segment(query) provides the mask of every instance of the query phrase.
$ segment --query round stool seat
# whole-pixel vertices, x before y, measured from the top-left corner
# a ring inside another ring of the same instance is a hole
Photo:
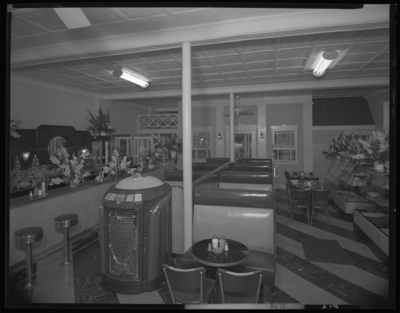
[[[77,224],[78,222],[78,215],[76,214],[64,214],[66,215],[61,215],[55,218],[56,226],[58,228],[65,228],[73,226]]]
[[[30,244],[39,241],[43,238],[43,228],[41,227],[29,227],[18,230],[14,234],[17,244]]]

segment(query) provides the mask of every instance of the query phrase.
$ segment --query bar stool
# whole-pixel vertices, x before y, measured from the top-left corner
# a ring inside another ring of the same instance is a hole
[[[27,227],[29,228],[24,228],[14,232],[15,239],[17,245],[21,244],[25,244],[26,246],[27,257],[26,260],[26,282],[23,289],[30,290],[36,287],[38,283],[33,281],[32,260],[32,244],[39,241],[43,238],[43,227]]]
[[[57,229],[61,229],[60,228],[64,229],[64,254],[65,260],[59,265],[62,267],[70,266],[74,262],[70,261],[69,252],[69,227],[71,227],[77,224],[78,222],[78,215],[76,214],[64,214],[66,215],[61,215],[55,218],[55,224]]]

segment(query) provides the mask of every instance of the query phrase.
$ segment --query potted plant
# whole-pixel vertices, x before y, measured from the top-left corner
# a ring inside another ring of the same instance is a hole
[[[137,157],[136,155],[138,162],[139,160],[140,167],[147,166],[148,168],[152,168],[156,165],[162,163],[162,154],[158,151],[155,149],[150,148],[146,148],[138,153]]]
[[[135,168],[130,168],[131,163],[132,162],[127,160],[127,156],[120,158],[120,153],[118,150],[114,149],[113,153],[112,160],[108,165],[103,167],[103,172],[106,174],[115,175],[117,170],[118,172],[119,173],[124,172],[129,174],[133,174],[135,170]]]
[[[158,150],[160,153],[164,153],[164,157],[168,157],[168,154],[170,154],[172,158],[175,158],[177,155],[182,153],[182,141],[176,134],[172,134],[168,136],[162,136],[159,134],[153,134],[153,140],[154,148]]]
[[[102,110],[100,106],[99,111],[99,115],[97,116],[93,115],[88,109],[90,116],[90,118],[86,120],[90,121],[91,126],[87,127],[87,130],[92,132],[93,136],[100,135],[110,135],[114,133],[115,133],[115,129],[110,125],[110,121],[109,110],[105,114]]]
[[[368,136],[366,140],[359,139],[358,141],[362,147],[362,151],[352,157],[355,159],[370,159],[374,161],[374,166],[375,170],[382,172],[384,171],[384,167],[389,168],[389,133],[386,129],[386,131],[373,131],[371,136]]]

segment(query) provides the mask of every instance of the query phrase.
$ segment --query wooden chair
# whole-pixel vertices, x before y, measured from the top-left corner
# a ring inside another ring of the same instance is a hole
[[[163,267],[168,287],[172,298],[173,304],[201,304],[210,302],[216,284],[215,280],[211,279],[205,278],[205,268],[201,267],[190,269],[179,269],[164,263]]]
[[[310,219],[309,214],[311,193],[312,191],[311,189],[303,190],[299,190],[295,188],[290,188],[291,197],[291,217],[293,220],[294,209],[297,208],[306,208],[307,210],[307,216],[308,224],[310,224]]]
[[[262,278],[262,271],[256,271],[244,273],[238,273],[229,271],[219,268],[217,271],[217,276],[218,278],[222,303],[259,303],[260,299],[260,293]]]
[[[330,227],[330,219],[328,211],[329,203],[330,190],[312,190],[311,197],[312,217],[314,213],[314,209],[323,209],[325,218],[328,222],[328,223]],[[311,218],[311,226],[312,224],[312,219],[314,218]]]

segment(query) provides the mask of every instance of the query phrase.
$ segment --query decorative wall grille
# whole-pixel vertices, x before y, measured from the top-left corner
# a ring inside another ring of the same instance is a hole
[[[139,129],[177,129],[178,123],[178,114],[153,114],[149,115],[139,115]]]

